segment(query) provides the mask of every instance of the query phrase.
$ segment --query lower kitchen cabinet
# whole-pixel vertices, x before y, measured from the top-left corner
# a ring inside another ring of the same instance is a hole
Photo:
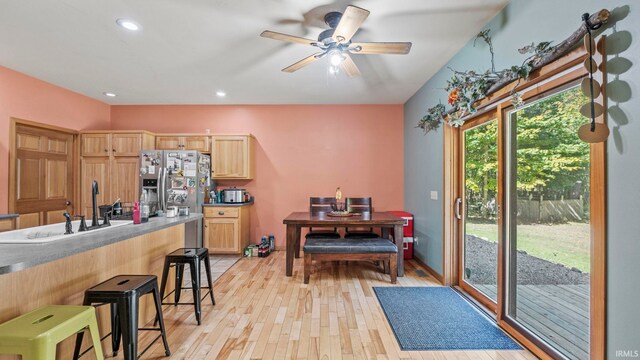
[[[243,250],[249,243],[249,231],[250,225],[249,210],[249,206],[204,206],[203,237],[203,246],[209,249],[209,252],[213,254],[242,254]]]

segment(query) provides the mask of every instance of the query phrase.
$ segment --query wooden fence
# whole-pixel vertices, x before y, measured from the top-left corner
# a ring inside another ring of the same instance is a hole
[[[554,222],[577,221],[585,221],[584,204],[583,198],[579,199],[545,200],[534,200],[518,199],[518,212],[517,217],[519,222],[524,223]]]

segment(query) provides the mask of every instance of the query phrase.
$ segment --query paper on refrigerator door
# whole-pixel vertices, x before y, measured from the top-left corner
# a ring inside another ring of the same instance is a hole
[[[190,163],[185,163],[184,176],[190,177],[194,177],[197,175],[196,168],[196,164]]]

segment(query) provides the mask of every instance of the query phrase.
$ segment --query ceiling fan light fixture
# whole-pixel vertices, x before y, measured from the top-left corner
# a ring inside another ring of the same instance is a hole
[[[333,50],[329,52],[329,60],[331,65],[335,67],[339,66],[346,58],[346,57],[341,51],[337,50]]]

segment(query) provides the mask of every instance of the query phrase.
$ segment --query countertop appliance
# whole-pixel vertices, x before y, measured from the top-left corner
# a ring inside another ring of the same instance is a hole
[[[201,213],[205,198],[205,192],[210,186],[210,157],[197,151],[159,150],[141,150],[140,155],[140,188],[141,194],[146,191],[151,215],[157,215],[167,211],[167,207],[188,208],[187,213]],[[185,247],[202,247],[202,220],[185,224]]]
[[[222,203],[242,203],[248,201],[247,193],[245,189],[238,189],[234,187],[233,188],[229,188],[221,190],[222,196]]]

